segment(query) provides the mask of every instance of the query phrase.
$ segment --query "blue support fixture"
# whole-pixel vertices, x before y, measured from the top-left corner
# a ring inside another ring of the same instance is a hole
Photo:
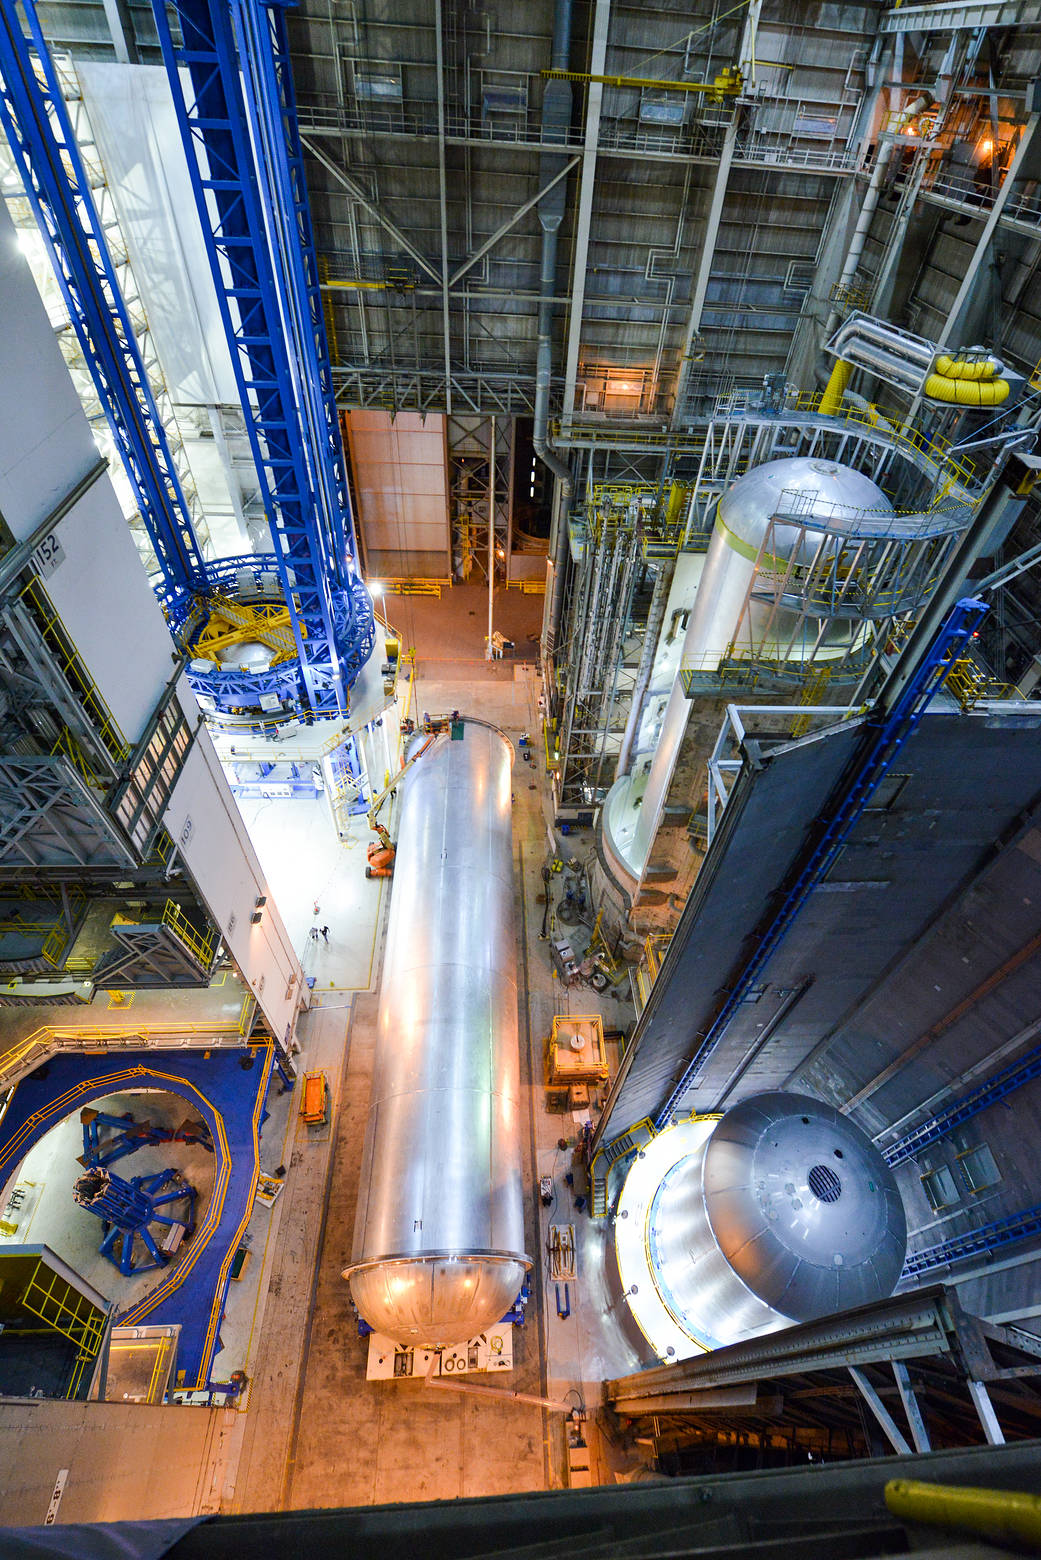
[[[99,1166],[90,1169],[74,1183],[74,1201],[109,1225],[98,1251],[128,1276],[166,1266],[170,1258],[159,1249],[149,1227],[153,1222],[171,1226],[182,1223],[190,1234],[196,1194],[176,1170],[168,1169],[127,1181]],[[175,1202],[187,1202],[183,1218],[175,1219],[157,1210]],[[152,1260],[135,1261],[134,1246],[139,1238]]]
[[[980,1112],[999,1102],[1025,1084],[1041,1076],[1041,1046],[1038,1046],[928,1120],[920,1124],[882,1152],[887,1164],[892,1167],[902,1164],[933,1143],[941,1139]]]
[[[86,363],[124,465],[156,556],[164,585],[173,588],[189,577],[202,575],[204,566],[186,501],[112,263],[53,60],[46,44],[33,0],[22,0],[21,6],[0,4],[0,119],[46,247]]]
[[[905,1261],[902,1278],[921,1277],[969,1257],[989,1255],[1005,1246],[1033,1237],[1041,1237],[1041,1204],[987,1224],[938,1244],[910,1254]]]
[[[120,1158],[131,1154],[146,1146],[175,1141],[199,1145],[209,1152],[213,1153],[213,1145],[208,1126],[203,1122],[187,1122],[177,1129],[156,1127],[147,1122],[139,1123],[129,1114],[122,1117],[114,1117],[88,1108],[81,1112],[84,1151],[79,1161],[85,1168],[106,1167]]]
[[[275,549],[275,559],[290,614],[308,706],[315,715],[345,714],[348,692],[375,643],[372,602],[356,570],[351,514],[304,176],[283,5],[240,0],[152,0],[155,20],[187,154],[190,172]],[[170,31],[171,12],[179,22],[179,39]]]
[[[987,603],[968,597],[955,605],[915,671],[889,708],[867,722],[867,746],[858,754],[851,773],[842,781],[836,801],[823,815],[815,842],[787,888],[755,951],[732,986],[722,1008],[653,1120],[659,1131],[668,1123],[679,1101],[722,1040],[736,1012],[791,929],[816,886],[825,878],[880,782],[923,717],[933,697],[940,691],[951,669],[972,638],[987,609]]]

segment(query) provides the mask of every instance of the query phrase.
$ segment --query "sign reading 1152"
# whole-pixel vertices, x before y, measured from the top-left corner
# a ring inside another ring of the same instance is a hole
[[[60,542],[55,534],[51,533],[42,540],[32,552],[30,560],[32,569],[40,579],[46,579],[56,571],[66,556]]]

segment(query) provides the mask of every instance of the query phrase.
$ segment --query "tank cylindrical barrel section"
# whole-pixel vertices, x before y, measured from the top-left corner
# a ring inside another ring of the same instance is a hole
[[[464,1341],[499,1321],[514,1301],[530,1263],[524,1249],[511,800],[512,746],[501,733],[479,722],[464,721],[461,741],[441,734],[402,781],[397,847],[379,1006],[375,1063],[351,1262],[345,1270],[359,1313],[372,1327],[402,1343],[446,1346]]]

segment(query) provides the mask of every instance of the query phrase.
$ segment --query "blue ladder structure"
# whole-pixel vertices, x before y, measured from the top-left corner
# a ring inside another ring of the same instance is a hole
[[[16,6],[0,5],[0,118],[87,365],[128,476],[166,588],[176,589],[189,579],[205,579],[205,568],[184,494],[108,249],[56,70],[41,29],[33,0],[22,0],[28,32],[23,31]]]
[[[905,1261],[901,1279],[920,1277],[972,1256],[985,1256],[1005,1246],[1028,1238],[1041,1236],[1041,1204],[981,1226],[945,1241],[910,1254]]]
[[[933,697],[940,691],[952,667],[974,635],[988,604],[970,597],[956,603],[918,667],[892,705],[876,723],[869,722],[866,749],[858,755],[852,771],[841,784],[837,799],[822,819],[817,839],[759,940],[758,946],[735,980],[721,1009],[652,1122],[659,1131],[667,1124],[691,1082],[721,1042],[742,1001],[788,933],[818,883],[826,876],[878,785],[922,719]]]
[[[941,1139],[980,1112],[999,1102],[1027,1083],[1041,1076],[1041,1046],[1037,1046],[1016,1062],[1012,1063],[928,1120],[920,1124],[882,1152],[887,1164],[892,1168],[911,1159],[923,1149]]]
[[[153,11],[174,100],[262,493],[298,654],[307,704],[314,715],[345,714],[349,689],[375,644],[372,602],[357,572],[351,511],[331,371],[290,67],[284,8],[247,0],[153,0]],[[180,39],[170,30],[171,11],[179,23]]]

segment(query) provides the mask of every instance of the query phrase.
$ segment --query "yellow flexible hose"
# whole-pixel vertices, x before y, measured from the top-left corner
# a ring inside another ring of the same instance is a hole
[[[853,364],[838,358],[834,365],[820,402],[818,410],[821,415],[837,415],[841,411],[843,395],[852,373]]]
[[[951,403],[975,406],[999,405],[1008,397],[1010,390],[1009,381],[1002,379],[974,380],[957,378],[934,372],[927,378],[924,387],[924,395],[931,399]]]
[[[945,354],[937,357],[933,366],[936,373],[949,378],[963,380],[984,380],[993,378],[1003,366],[994,359],[957,359]]]

